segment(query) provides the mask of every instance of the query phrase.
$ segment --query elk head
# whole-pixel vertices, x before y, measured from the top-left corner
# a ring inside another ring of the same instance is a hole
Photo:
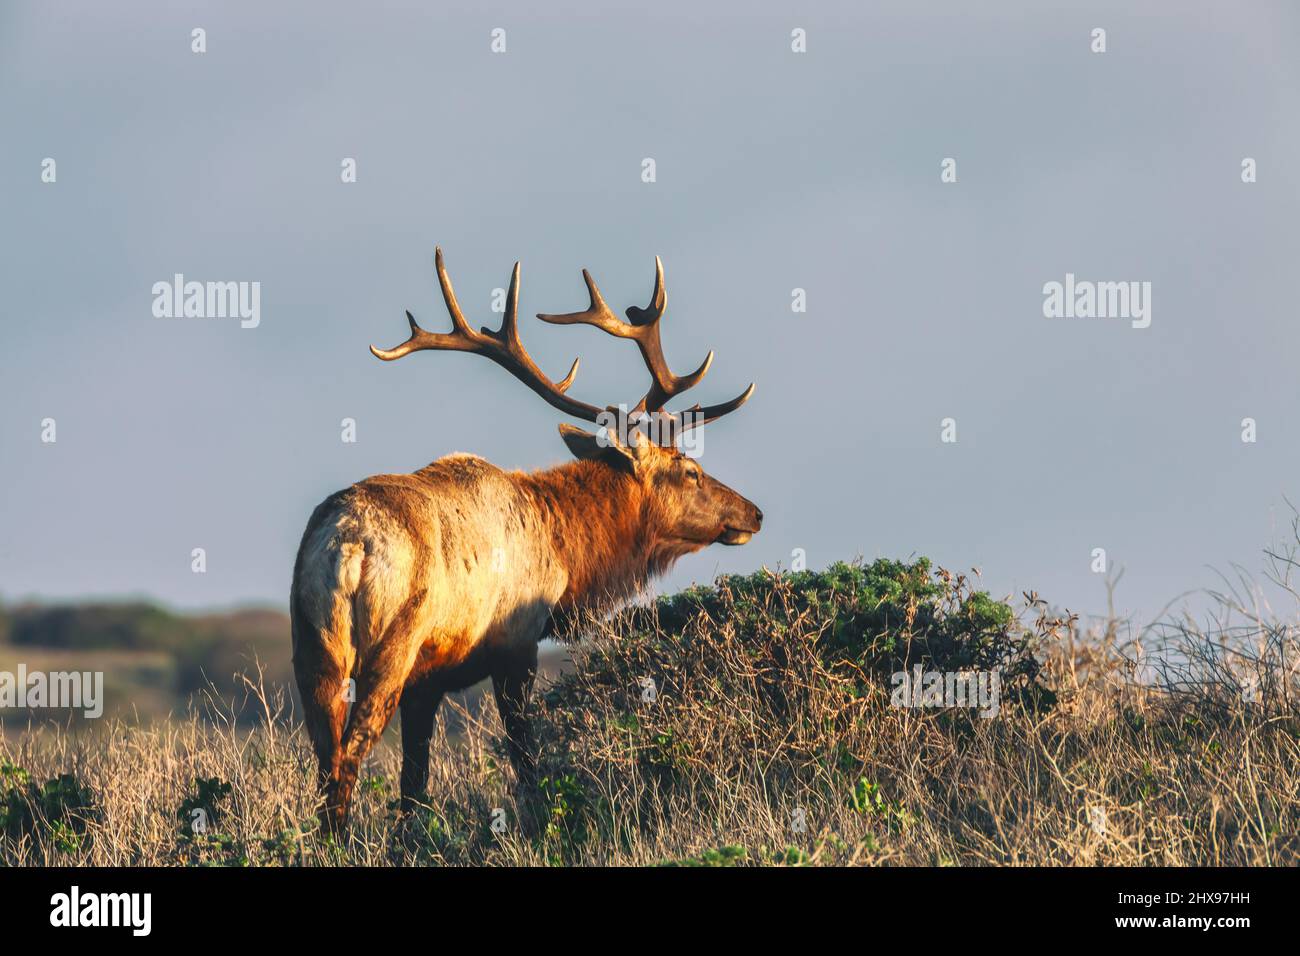
[[[602,426],[597,435],[566,423],[560,426],[561,437],[577,459],[601,463],[639,483],[654,526],[665,536],[664,550],[674,556],[717,543],[740,546],[761,528],[762,511],[738,493],[705,473],[698,463],[679,449],[678,442],[692,429],[713,421],[745,404],[755,390],[753,384],[729,402],[703,407],[698,404],[675,415],[663,411],[668,401],[700,382],[714,360],[712,351],[695,371],[682,377],[672,373],[664,357],[658,326],[667,305],[662,264],[657,256],[655,283],[649,306],[627,308],[628,321],[621,320],[608,308],[589,272],[582,271],[591,302],[585,311],[562,314],[538,314],[538,318],[551,324],[589,324],[613,336],[634,341],[652,378],[649,390],[630,411],[611,405],[603,408],[574,399],[567,394],[580,366],[576,358],[564,379],[554,383],[537,366],[520,342],[517,321],[520,263],[514,265],[501,328],[474,331],[464,318],[445,268],[441,248],[437,248],[435,259],[440,288],[454,327],[450,333],[425,332],[407,311],[411,336],[393,349],[370,348],[375,356],[389,362],[419,350],[452,350],[480,354],[503,367],[554,407],[570,415]]]

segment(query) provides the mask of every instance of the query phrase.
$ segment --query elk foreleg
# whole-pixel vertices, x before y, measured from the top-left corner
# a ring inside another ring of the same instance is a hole
[[[537,648],[535,643],[531,648],[512,652],[492,673],[493,686],[499,713],[506,732],[508,753],[515,770],[520,790],[531,790],[536,784],[536,749],[527,715],[527,706],[531,695],[537,668]]]
[[[403,754],[401,772],[401,801],[403,810],[409,810],[417,804],[425,802],[429,771],[430,743],[437,709],[443,696],[443,690],[430,677],[407,685],[403,691],[400,703],[401,735]]]

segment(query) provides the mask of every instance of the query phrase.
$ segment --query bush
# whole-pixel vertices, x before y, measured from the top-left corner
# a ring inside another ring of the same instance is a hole
[[[26,770],[11,763],[0,763],[0,833],[11,839],[30,838],[39,845],[47,845],[62,852],[73,853],[82,849],[87,825],[98,816],[92,791],[80,782],[75,775],[65,773],[40,783],[34,782]]]
[[[967,578],[935,569],[923,558],[911,563],[879,560],[869,565],[839,563],[822,572],[721,577],[715,587],[697,587],[597,624],[575,673],[561,677],[547,694],[537,726],[550,778],[570,781],[565,814],[552,819],[567,859],[574,855],[590,827],[616,834],[624,820],[650,821],[684,805],[708,805],[720,791],[737,785],[781,792],[815,793],[828,802],[851,803],[872,745],[871,718],[889,705],[890,675],[917,665],[937,671],[1001,670],[1005,699],[1050,709],[1056,698],[1040,681],[1035,646],[1052,623],[1041,615],[1039,628],[1024,627],[1010,605],[973,588]],[[890,819],[906,819],[905,811],[894,807]],[[955,722],[970,721],[970,713],[950,715]],[[635,796],[635,812],[626,813],[628,796]]]

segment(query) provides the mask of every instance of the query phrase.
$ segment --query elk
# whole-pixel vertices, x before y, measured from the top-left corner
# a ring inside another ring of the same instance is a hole
[[[629,307],[624,322],[609,309],[587,270],[583,272],[591,303],[583,312],[537,315],[548,324],[590,325],[636,344],[651,376],[650,388],[626,417],[637,424],[659,415],[672,424],[652,441],[641,427],[590,431],[561,423],[560,435],[576,461],[537,472],[507,472],[474,455],[452,453],[413,473],[372,476],[328,497],[313,511],[297,553],[291,595],[293,662],[309,736],[319,763],[322,825],[331,833],[345,826],[360,764],[400,706],[402,806],[408,809],[426,799],[430,743],[437,706],[444,694],[490,678],[519,787],[535,786],[536,756],[525,712],[537,668],[538,642],[582,611],[604,611],[633,596],[681,557],[715,543],[740,546],[761,528],[762,513],[754,504],[702,471],[676,444],[687,431],[730,413],[748,401],[754,385],[729,402],[668,416],[663,406],[705,377],[714,355],[685,377],[671,373],[661,347],[659,325],[666,303],[662,264],[657,256],[654,290],[648,308]],[[370,348],[375,357],[391,362],[417,351],[460,351],[480,355],[503,367],[556,409],[587,422],[607,423],[616,406],[597,407],[568,396],[579,365],[576,358],[564,380],[552,382],[521,345],[517,322],[520,267],[515,263],[500,329],[472,331],[460,309],[439,248],[434,255],[438,280],[453,326],[451,333],[427,333],[407,311],[411,336],[393,349]]]

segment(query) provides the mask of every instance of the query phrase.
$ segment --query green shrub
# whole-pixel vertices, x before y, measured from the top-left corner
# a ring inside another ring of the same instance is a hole
[[[714,849],[708,850],[698,856],[679,860],[663,861],[657,865],[663,867],[727,867],[744,864],[747,860],[748,852],[745,847],[736,845],[725,845]]]
[[[779,791],[795,786],[843,806],[846,794],[861,803],[859,811],[895,830],[906,825],[911,816],[859,779],[871,746],[870,722],[888,708],[892,674],[915,665],[939,671],[999,670],[1005,704],[1019,700],[1040,708],[1052,706],[1051,690],[1040,685],[1035,629],[1024,626],[1009,605],[973,588],[967,578],[936,569],[924,557],[911,563],[878,560],[870,564],[836,564],[824,571],[720,577],[714,587],[697,587],[591,625],[570,674],[561,677],[545,696],[536,725],[549,778],[569,782],[550,825],[560,830],[563,857],[571,856],[574,836],[593,826],[612,835],[652,819],[738,783]],[[958,725],[973,719],[970,710],[935,714]],[[619,793],[617,802],[597,795]]]
[[[222,804],[232,791],[232,785],[215,778],[195,778],[194,789],[182,802],[176,814],[182,823],[182,834],[187,837],[201,836],[219,831],[224,814]]]
[[[84,848],[87,825],[99,816],[93,793],[72,774],[62,774],[40,783],[35,783],[24,769],[6,761],[0,764],[0,832],[10,839],[29,837],[39,845],[49,845],[62,852],[75,853]]]

